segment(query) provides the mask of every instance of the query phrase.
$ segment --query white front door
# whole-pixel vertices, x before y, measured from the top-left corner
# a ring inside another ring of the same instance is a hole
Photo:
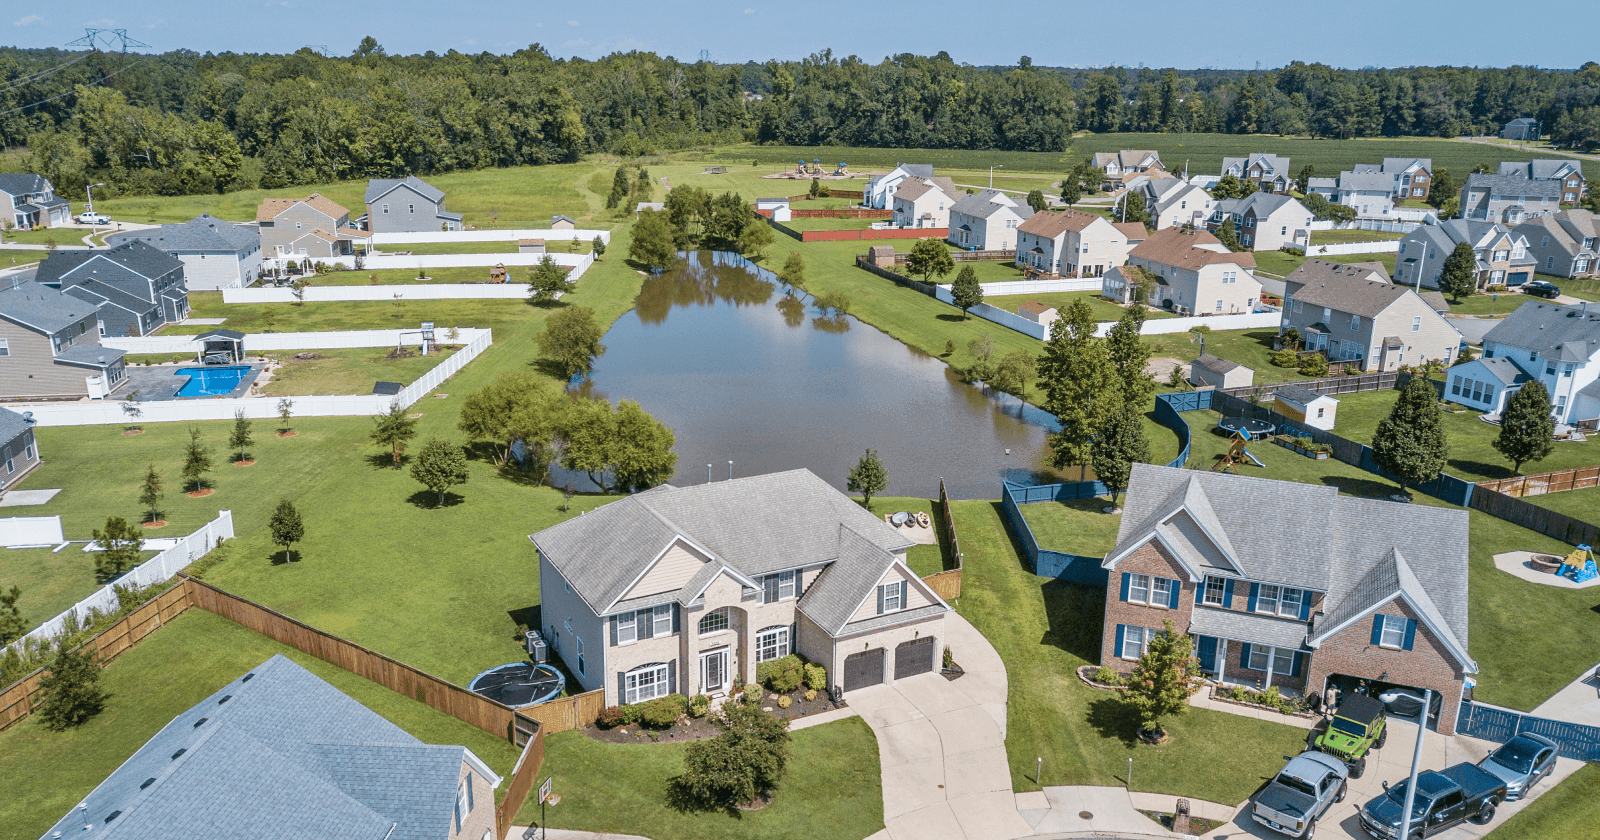
[[[729,672],[728,665],[728,649],[724,648],[702,654],[700,658],[700,674],[701,692],[707,694],[713,694],[725,691],[728,687]]]

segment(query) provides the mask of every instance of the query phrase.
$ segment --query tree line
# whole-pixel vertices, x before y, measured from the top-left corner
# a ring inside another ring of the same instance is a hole
[[[1066,152],[1074,131],[1271,133],[1335,138],[1492,133],[1511,118],[1534,117],[1557,143],[1590,148],[1600,145],[1600,65],[1590,62],[1578,70],[1442,67],[1346,70],[1299,62],[1271,71],[1036,67],[1025,55],[1013,66],[963,66],[943,51],[933,56],[900,54],[874,62],[825,50],[798,61],[722,65],[630,51],[594,60],[554,58],[538,43],[512,53],[390,55],[370,36],[349,56],[329,57],[306,48],[291,54],[204,54],[183,50],[145,56],[0,48],[0,146],[30,148],[32,166],[71,198],[96,179],[108,182],[107,193],[176,195],[566,161],[597,151],[637,158],[656,149],[739,141],[799,145]]]

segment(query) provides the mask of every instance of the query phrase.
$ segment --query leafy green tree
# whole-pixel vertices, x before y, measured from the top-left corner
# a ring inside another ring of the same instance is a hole
[[[942,241],[930,239],[919,240],[913,247],[906,262],[907,269],[911,274],[921,275],[924,282],[932,283],[935,276],[942,277],[954,269],[955,264],[948,248]]]
[[[1303,194],[1308,193],[1309,181],[1316,176],[1316,170],[1313,164],[1306,164],[1299,172],[1295,180],[1295,190]]]
[[[279,436],[286,436],[291,430],[289,423],[292,416],[292,409],[294,404],[291,399],[284,397],[279,400],[276,406],[280,419],[280,423]]]
[[[1005,354],[995,367],[992,375],[988,381],[989,387],[1024,399],[1029,383],[1037,373],[1037,360],[1034,355],[1022,350],[1014,350]]]
[[[1138,191],[1129,189],[1124,195],[1120,216],[1120,220],[1124,222],[1134,222],[1147,225],[1151,220],[1142,194]]]
[[[1154,378],[1146,370],[1151,355],[1149,346],[1141,339],[1141,330],[1146,318],[1146,312],[1142,305],[1135,303],[1124,307],[1124,314],[1110,330],[1106,338],[1107,354],[1121,388],[1122,403],[1142,411],[1150,401],[1155,389]]]
[[[1433,173],[1433,179],[1425,203],[1437,209],[1442,208],[1445,202],[1453,198],[1458,198],[1459,188],[1448,169],[1441,168]]]
[[[1239,242],[1232,219],[1226,219],[1218,225],[1215,235],[1221,244],[1235,253],[1243,250]]]
[[[1082,186],[1078,170],[1076,169],[1062,179],[1060,198],[1069,208],[1075,205],[1082,198]]]
[[[1372,444],[1374,460],[1381,469],[1395,477],[1400,486],[1401,495],[1407,495],[1407,489],[1432,481],[1442,473],[1448,458],[1448,447],[1437,394],[1430,382],[1420,377],[1414,377],[1404,387],[1390,413],[1377,427]]]
[[[591,249],[595,259],[599,260],[605,253],[607,246],[603,238],[600,234],[596,234],[591,244]]]
[[[1131,477],[1132,465],[1139,462],[1148,462],[1151,457],[1150,445],[1143,428],[1142,413],[1131,405],[1125,405],[1104,424],[1091,444],[1091,463],[1097,478],[1111,492],[1113,508],[1117,505],[1120,495],[1126,490]]]
[[[804,290],[806,283],[804,259],[800,253],[797,251],[790,254],[778,274],[779,281],[793,289]]]
[[[541,465],[547,464],[551,456],[550,447],[558,432],[567,402],[558,388],[546,378],[530,372],[505,372],[483,388],[467,396],[462,405],[458,427],[471,441],[483,441],[494,445],[492,461],[502,467],[510,462],[516,442],[522,442],[530,462]]]
[[[1046,210],[1048,206],[1047,202],[1041,190],[1035,189],[1028,193],[1026,200],[1031,209],[1037,212],[1042,212]]]
[[[435,436],[427,441],[421,448],[411,469],[412,477],[437,494],[436,506],[443,506],[445,493],[452,487],[466,483],[470,476],[468,464],[460,446]]]
[[[746,226],[740,234],[738,242],[738,249],[741,254],[753,260],[759,260],[765,256],[766,249],[772,245],[774,239],[771,227],[764,219],[757,219]]]
[[[251,460],[249,450],[253,443],[252,421],[246,416],[245,411],[241,408],[235,412],[235,422],[229,438],[229,447],[233,450],[235,463]]]
[[[615,435],[612,443],[610,459],[617,488],[631,491],[638,491],[657,486],[669,480],[674,473],[678,457],[674,451],[675,435],[672,429],[643,410],[636,401],[622,400],[617,404],[615,418]]]
[[[1209,191],[1212,198],[1219,200],[1233,199],[1242,197],[1239,177],[1232,174],[1224,174],[1214,186]]]
[[[875,451],[869,447],[863,456],[849,472],[847,478],[847,487],[849,491],[863,493],[863,506],[870,510],[872,497],[887,489],[889,482],[887,470]]]
[[[197,427],[189,427],[190,439],[185,448],[182,475],[190,492],[198,492],[205,489],[207,482],[205,476],[212,466],[212,450],[201,441],[201,430]]]
[[[1081,465],[1089,462],[1091,444],[1099,429],[1122,404],[1119,382],[1104,343],[1095,337],[1097,325],[1088,302],[1080,298],[1074,300],[1053,324],[1039,367],[1040,384],[1045,392],[1044,408],[1060,421],[1062,429],[1049,437],[1052,453],[1052,465],[1059,469],[1071,465]]]
[[[666,213],[650,210],[641,211],[632,229],[632,236],[629,246],[629,258],[649,268],[664,269],[675,260],[677,252],[672,229]]]
[[[1445,261],[1438,283],[1439,289],[1458,303],[1465,297],[1471,296],[1477,289],[1477,265],[1474,250],[1469,242],[1459,242]]]
[[[957,275],[951,289],[952,303],[962,310],[964,320],[971,308],[982,303],[984,292],[973,267],[969,264],[962,267]]]
[[[784,774],[789,756],[788,723],[753,703],[728,702],[708,720],[719,731],[717,736],[690,742],[684,756],[684,773],[669,780],[669,799],[686,810],[718,810],[753,802],[778,786]]]
[[[563,412],[559,433],[563,444],[559,464],[566,470],[585,473],[593,484],[600,488],[603,493],[612,492],[611,474],[614,464],[612,449],[616,435],[617,419],[611,403],[602,399],[581,399],[574,402]]]
[[[164,481],[153,462],[148,465],[147,471],[141,482],[140,489],[139,501],[146,511],[146,521],[152,523],[160,521],[161,513],[160,507],[163,497]]]
[[[1555,421],[1552,414],[1548,391],[1539,380],[1531,380],[1507,398],[1501,418],[1501,430],[1493,442],[1494,448],[1513,463],[1514,474],[1520,474],[1523,463],[1542,460],[1552,452]]]
[[[280,500],[269,520],[269,527],[272,542],[284,548],[286,561],[293,562],[293,546],[304,540],[305,530],[301,515],[291,501],[286,498]]]
[[[5,646],[23,637],[29,631],[29,625],[17,605],[22,593],[20,587],[13,585],[8,592],[0,589],[0,646]]]
[[[567,273],[558,266],[550,255],[546,254],[537,266],[530,267],[528,273],[528,288],[531,302],[538,305],[548,305],[555,302],[559,293],[567,288]]]
[[[373,426],[369,433],[370,440],[376,445],[388,448],[391,452],[393,465],[398,468],[402,463],[403,453],[406,445],[416,434],[416,420],[407,416],[407,410],[397,400],[390,403],[389,410],[375,416]]]
[[[825,196],[825,191],[821,183],[820,179],[812,179],[808,192],[808,197],[813,199]]]
[[[1189,708],[1188,699],[1192,693],[1191,674],[1196,665],[1192,655],[1192,640],[1187,634],[1178,632],[1170,619],[1163,619],[1163,630],[1148,642],[1145,652],[1136,663],[1128,679],[1123,696],[1138,715],[1142,731],[1160,736],[1167,734],[1162,723],[1166,720],[1184,715]]]
[[[980,381],[988,381],[993,377],[994,371],[990,363],[994,347],[993,336],[986,332],[981,335],[969,341],[967,347],[968,352],[974,359],[973,365],[969,368],[968,373],[971,378]]]
[[[97,529],[92,530],[92,540],[99,550],[93,552],[96,569],[102,579],[109,579],[122,575],[139,564],[143,545],[143,539],[139,528],[131,524],[121,517],[112,516],[107,519],[103,530]]]
[[[592,372],[596,359],[604,354],[606,348],[600,341],[604,333],[590,308],[582,306],[571,306],[552,315],[546,320],[545,329],[537,338],[543,358],[547,359],[563,379],[587,375]]]
[[[100,686],[100,668],[93,653],[86,648],[72,648],[64,643],[59,646],[46,674],[40,682],[41,696],[36,711],[45,727],[57,732],[80,726],[103,710],[108,696]]]

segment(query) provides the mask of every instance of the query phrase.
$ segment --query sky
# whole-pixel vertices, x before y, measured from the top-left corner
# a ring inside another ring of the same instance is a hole
[[[1343,67],[1440,65],[1575,67],[1594,58],[1591,38],[1552,38],[1547,26],[1498,27],[1489,39],[1483,28],[1499,14],[1500,5],[1483,0],[1288,2],[1237,4],[1147,0],[1136,5],[1060,0],[1013,0],[992,5],[944,0],[814,0],[786,3],[739,0],[596,0],[556,3],[540,0],[385,0],[357,4],[338,0],[161,0],[139,3],[8,3],[10,12],[0,12],[0,44],[28,47],[64,46],[92,28],[122,29],[155,52],[184,48],[202,52],[291,52],[306,45],[345,56],[369,33],[391,53],[510,52],[539,42],[555,57],[598,58],[611,52],[638,50],[694,61],[705,51],[718,63],[800,58],[830,48],[837,57],[856,55],[873,64],[899,52],[931,55],[944,49],[960,64],[1014,64],[1025,54],[1037,65],[1076,67],[1272,68],[1297,60]],[[1537,5],[1543,20],[1600,22],[1593,0],[1545,0]],[[968,23],[975,7],[992,14],[983,27]]]

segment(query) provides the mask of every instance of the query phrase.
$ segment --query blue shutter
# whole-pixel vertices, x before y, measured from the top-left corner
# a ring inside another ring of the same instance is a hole
[[[1235,580],[1230,578],[1225,581],[1223,607],[1231,609],[1232,605]]]
[[[671,622],[673,635],[681,632],[681,610],[679,604],[675,603],[672,606],[672,618]]]
[[[1370,643],[1374,645],[1380,644],[1382,635],[1384,618],[1382,614],[1376,614],[1374,617]]]
[[[677,688],[676,679],[677,675],[676,668],[676,661],[675,659],[668,662],[668,691],[671,695],[677,693]]]
[[[1241,650],[1240,667],[1243,669],[1248,669],[1250,659],[1251,643],[1242,643]]]
[[[1116,627],[1116,635],[1114,645],[1114,656],[1120,659],[1123,655],[1123,647],[1126,625],[1118,624]]]
[[[1179,604],[1179,596],[1182,583],[1178,580],[1173,580],[1169,598],[1168,608],[1177,609]]]
[[[1300,677],[1304,677],[1304,652],[1296,651],[1293,655],[1293,676]]]
[[[634,620],[636,631],[636,639],[641,640],[652,638],[654,634],[653,627],[653,611],[649,609],[636,611]]]
[[[1311,597],[1312,593],[1308,590],[1302,590],[1302,601],[1299,616],[1300,620],[1304,621],[1309,619],[1311,606]]]
[[[474,809],[473,776],[470,769],[466,774],[467,809],[469,813]]]
[[[1120,600],[1126,602],[1128,599],[1130,584],[1130,573],[1122,573],[1121,578]]]
[[[607,620],[609,626],[610,636],[610,646],[617,646],[618,642],[618,616],[610,616]]]
[[[1417,623],[1413,620],[1407,619],[1402,648],[1408,651],[1413,649],[1415,633]]]
[[[1257,608],[1259,585],[1258,583],[1251,583],[1250,585],[1247,610],[1251,612],[1255,612]]]

